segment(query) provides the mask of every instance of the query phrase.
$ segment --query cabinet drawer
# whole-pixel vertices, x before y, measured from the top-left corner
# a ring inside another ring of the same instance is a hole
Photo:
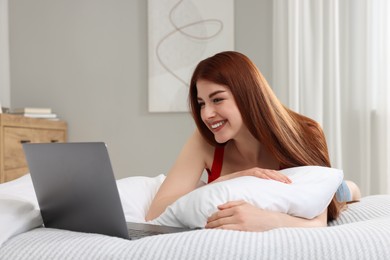
[[[64,142],[65,136],[65,132],[62,130],[52,130],[42,129],[26,128],[8,127],[4,127],[4,170],[8,170],[18,168],[27,167],[27,164],[22,146],[22,143],[55,142]]]
[[[35,138],[33,142],[38,143],[48,143],[65,142],[65,132],[61,130],[53,130],[37,129],[35,134]]]

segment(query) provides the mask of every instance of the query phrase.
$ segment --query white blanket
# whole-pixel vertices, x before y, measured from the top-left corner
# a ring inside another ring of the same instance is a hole
[[[206,258],[221,259],[257,259],[264,257],[270,259],[316,259],[322,256],[332,259],[340,259],[362,257],[381,259],[390,254],[390,195],[370,196],[363,198],[361,202],[350,205],[348,210],[344,211],[338,220],[330,223],[328,228],[318,228],[278,229],[263,233],[214,230],[205,230],[149,237],[134,242],[106,236],[42,228],[33,229],[42,225],[42,222],[30,176],[26,175],[14,181],[0,185],[0,259],[61,259],[65,258],[102,259],[114,258],[133,259],[153,259],[157,258],[174,259],[202,259]],[[149,177],[130,177],[116,181],[127,221],[143,222],[146,211],[165,176],[160,175],[153,178]],[[371,241],[375,239],[375,243],[369,243],[365,240]]]
[[[370,196],[363,198],[361,202],[350,205],[348,210],[344,211],[338,220],[330,223],[330,227],[324,228],[288,228],[278,229],[267,232],[244,232],[217,230],[204,230],[148,237],[135,241],[130,241],[106,236],[43,228],[34,228],[40,226],[42,222],[30,176],[26,175],[18,180],[0,185],[0,221],[1,225],[0,236],[0,259],[144,259],[288,259],[369,259],[386,259],[390,253],[390,195]],[[118,188],[127,220],[143,222],[145,213],[158,188],[164,179],[164,174],[153,178],[147,177],[131,177],[117,181]]]
[[[317,228],[286,228],[276,229],[266,232],[244,232],[225,230],[201,230],[148,237],[134,241],[100,235],[74,232],[45,228],[39,228],[23,233],[8,240],[0,249],[0,259],[26,260],[57,259],[140,259],[144,260],[165,259],[186,259],[190,260],[207,259],[222,259],[226,260],[245,259],[333,259],[337,260],[354,259],[363,259],[388,260],[390,253],[390,195],[364,197],[361,202],[350,205],[348,210],[343,212],[340,218],[329,227]]]

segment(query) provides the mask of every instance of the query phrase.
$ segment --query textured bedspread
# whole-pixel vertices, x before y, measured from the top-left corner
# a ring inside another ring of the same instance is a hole
[[[330,227],[320,228],[284,228],[261,233],[217,230],[200,230],[182,233],[155,236],[133,241],[99,235],[73,232],[52,229],[38,228],[19,235],[7,241],[0,249],[0,259],[344,259],[389,259],[390,253],[390,195],[366,196],[361,202],[350,205],[348,210],[344,212],[337,222],[330,223]]]

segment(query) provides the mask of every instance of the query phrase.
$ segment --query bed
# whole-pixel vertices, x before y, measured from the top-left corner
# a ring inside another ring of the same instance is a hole
[[[374,195],[363,197],[361,201],[350,205],[337,220],[329,223],[328,227],[318,228],[282,228],[260,233],[223,230],[197,230],[180,233],[152,236],[133,241],[108,236],[45,228],[43,227],[30,176],[26,175],[16,180],[0,185],[0,218],[1,222],[0,245],[0,259],[389,259],[390,253],[390,195]],[[151,200],[164,178],[163,174],[155,177],[130,177],[117,181],[124,211],[127,220],[141,222]],[[135,201],[127,199],[136,193],[143,192],[143,199]]]

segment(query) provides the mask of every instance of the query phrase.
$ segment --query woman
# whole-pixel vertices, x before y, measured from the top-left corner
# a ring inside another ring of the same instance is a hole
[[[248,175],[290,183],[290,179],[277,170],[286,168],[309,165],[330,166],[326,141],[322,130],[318,123],[283,106],[277,98],[256,66],[244,55],[237,52],[230,51],[217,54],[200,62],[196,68],[191,79],[189,95],[190,107],[197,129],[187,142],[154,199],[145,220],[150,220],[157,217],[171,204],[179,198],[196,188],[204,169],[209,173],[209,183]],[[334,197],[327,210],[317,217],[310,220],[291,216],[284,213],[273,212],[257,208],[244,201],[231,201],[217,207],[219,211],[209,217],[206,228],[216,228],[255,231],[263,231],[279,227],[309,227],[326,226],[328,221],[337,218],[346,202],[340,202]],[[345,183],[342,187],[347,195],[352,193]]]

